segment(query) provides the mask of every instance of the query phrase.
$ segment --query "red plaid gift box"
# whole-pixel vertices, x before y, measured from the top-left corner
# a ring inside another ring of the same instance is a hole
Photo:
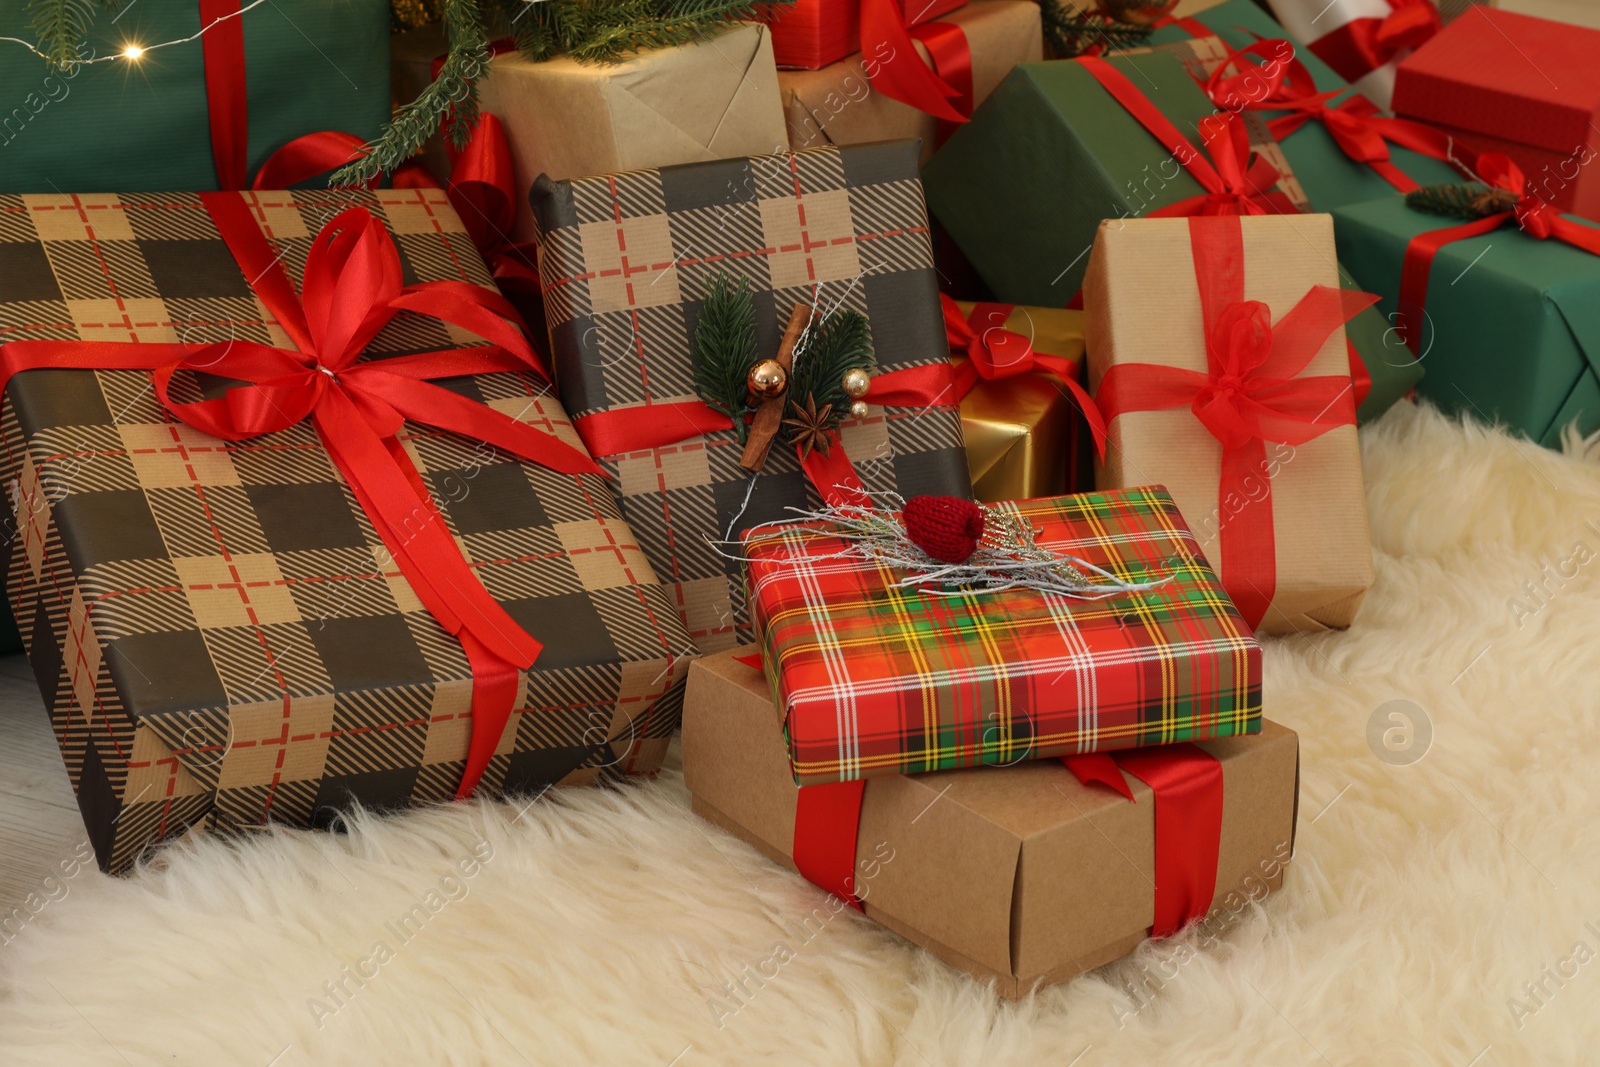
[[[1253,733],[1260,731],[1260,649],[1165,489],[1150,487],[997,505],[1037,529],[1037,543],[1101,568],[1127,584],[1161,583],[1145,590],[1087,600],[1025,589],[956,595],[900,587],[900,573],[885,565],[841,554],[848,544],[823,523],[753,529],[745,540],[754,617],[765,665],[784,722],[793,776],[801,786]]]

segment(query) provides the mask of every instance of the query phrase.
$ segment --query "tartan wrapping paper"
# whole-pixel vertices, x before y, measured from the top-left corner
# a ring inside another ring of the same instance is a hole
[[[751,282],[761,358],[775,356],[789,314],[797,302],[853,308],[869,321],[880,372],[946,361],[947,352],[914,140],[717,161],[559,182],[540,177],[531,197],[539,229],[539,259],[558,388],[573,417],[646,405],[699,399],[692,382],[692,343],[707,284],[719,270]],[[680,444],[596,458],[614,478],[624,515],[653,567],[670,589],[683,623],[702,654],[749,642],[742,565],[710,542],[737,539],[752,525],[783,518],[788,506],[815,508],[821,503],[785,437],[776,442],[758,479],[737,467],[742,449],[733,430],[689,437]],[[916,409],[879,407],[840,428],[842,443],[869,493],[971,495],[958,410],[953,404]]]
[[[954,596],[899,588],[900,573],[884,565],[834,557],[848,546],[823,524],[798,524],[754,533],[746,539],[755,618],[766,671],[782,716],[795,780],[804,785],[949,769],[1252,733],[1261,730],[1260,646],[1228,597],[1165,488],[1147,487],[997,505],[1038,529],[1038,543],[1103,568],[1128,582],[1171,579],[1156,589],[1088,600],[1022,590]]]
[[[164,413],[146,373],[33,369],[12,379],[0,415],[7,494],[19,531],[7,547],[7,588],[96,852],[105,869],[125,870],[147,845],[198,828],[230,831],[271,822],[321,826],[352,799],[382,807],[450,800],[461,777],[471,728],[471,672],[459,644],[422,608],[308,424],[233,444],[206,436]],[[401,439],[464,554],[489,591],[545,648],[520,683],[518,702],[483,782],[485,792],[519,792],[657,769],[678,715],[672,692],[693,648],[601,477],[559,475],[433,428],[407,423]],[[0,196],[0,324],[5,338],[209,343],[231,337],[293,347],[253,294],[197,196],[181,194]],[[386,222],[399,248],[406,282],[447,278],[493,285],[442,190],[244,192],[297,286],[314,235],[328,218],[355,203]],[[440,384],[574,443],[577,438],[548,384],[530,371],[450,379]],[[369,358],[482,343],[437,321],[403,314],[369,345]],[[190,378],[178,400],[218,394],[222,382]]]

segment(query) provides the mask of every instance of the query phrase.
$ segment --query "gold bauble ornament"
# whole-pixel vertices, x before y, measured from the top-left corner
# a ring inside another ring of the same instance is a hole
[[[849,407],[849,413],[852,418],[857,419],[865,418],[869,412],[869,407],[863,400],[854,400]]]
[[[852,398],[858,400],[864,397],[870,388],[871,380],[869,374],[861,368],[854,368],[847,371],[842,378],[842,387],[846,394]]]
[[[747,377],[747,386],[751,394],[761,399],[770,399],[782,395],[787,387],[787,374],[781,364],[771,358],[759,362],[751,369]]]

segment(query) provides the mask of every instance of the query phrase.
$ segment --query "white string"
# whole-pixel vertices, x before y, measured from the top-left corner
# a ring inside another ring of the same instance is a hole
[[[220,23],[239,17],[269,0],[252,0],[239,10],[219,17],[204,26],[194,34],[187,37],[145,45],[129,42],[124,51],[107,55],[72,61],[73,68],[115,60],[134,62],[144,55],[162,48],[189,43],[198,39]],[[34,44],[20,38],[5,36],[0,38],[0,42],[19,44],[42,58],[50,58]]]

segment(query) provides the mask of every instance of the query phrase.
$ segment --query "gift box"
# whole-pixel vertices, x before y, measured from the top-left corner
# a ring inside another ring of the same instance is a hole
[[[4,196],[6,236],[0,263],[12,377],[4,393],[5,479],[21,535],[7,547],[7,589],[100,865],[121,872],[149,845],[197,829],[325,825],[352,802],[382,808],[447,800],[473,783],[498,794],[654,771],[679,716],[669,693],[694,647],[521,336],[510,325],[459,219],[440,190],[325,191]]]
[[[703,652],[729,647],[747,623],[736,543],[745,528],[789,516],[790,507],[815,507],[834,487],[858,480],[868,493],[971,495],[917,168],[918,144],[897,142],[694,164],[562,182],[539,179],[532,196],[540,228],[540,265],[558,387],[588,447],[612,477],[625,515],[657,573],[673,584],[674,605]],[[722,281],[748,285],[753,316],[751,350],[758,362],[774,358],[796,306],[836,308],[864,316],[877,363],[864,417],[846,417],[827,453],[774,444],[756,474],[741,465],[743,437],[696,389],[695,337],[708,292]]]
[[[1391,323],[1389,344],[1399,336],[1428,370],[1417,391],[1442,408],[1508,426],[1549,447],[1560,448],[1562,428],[1574,424],[1585,435],[1600,428],[1600,264],[1600,256],[1560,239],[1540,240],[1509,225],[1438,245],[1429,265],[1417,265],[1434,243],[1428,239],[1462,222],[1408,207],[1405,198],[1399,196],[1342,208],[1335,213],[1340,259],[1363,286],[1384,296],[1380,308]],[[1600,228],[1567,218],[1577,238],[1600,248]],[[1407,293],[1408,277],[1417,288]]]
[[[1600,30],[1600,8],[1588,0],[1493,0],[1485,5],[1508,11]]]
[[[1424,364],[1406,346],[1402,329],[1398,331],[1376,306],[1360,312],[1346,324],[1352,378],[1358,425],[1365,425],[1381,416],[1396,403],[1411,394],[1425,376]],[[1341,286],[1349,290],[1360,288],[1341,267]]]
[[[1092,448],[1077,399],[1058,374],[1035,365],[1039,355],[1081,380],[1083,350],[1082,315],[1080,311],[952,300],[946,318],[952,357],[957,360],[958,382],[972,381],[960,403],[963,433],[975,499],[988,502],[1029,499],[1085,490],[1092,486]],[[983,358],[1005,374],[991,378],[962,373],[962,365]],[[1012,337],[1025,342],[1030,369],[1018,371],[1013,368]]]
[[[1595,123],[1600,107],[1600,31],[1480,6],[1455,21],[1423,49],[1400,64],[1393,102],[1398,115],[1436,125],[1478,151],[1500,151],[1515,161],[1532,182],[1540,197],[1562,211],[1600,219],[1600,180],[1588,164],[1600,153],[1600,128]]]
[[[770,12],[766,19],[772,28],[775,59],[780,66],[816,70],[826,67],[858,51],[886,62],[887,58],[880,50],[885,41],[863,31],[863,6],[872,5],[876,10],[871,13],[907,28],[927,23],[960,8],[966,0],[796,0]]]
[[[138,57],[81,64],[69,71],[54,70],[42,59],[14,46],[0,70],[0,98],[9,102],[0,136],[0,192],[39,193],[67,190],[245,189],[267,158],[295,138],[321,130],[341,131],[366,141],[375,137],[389,117],[389,8],[383,0],[329,4],[319,0],[283,0],[242,11],[242,3],[179,2],[139,5],[122,13],[96,10],[85,42],[86,56],[109,57],[139,45],[148,50]],[[5,32],[31,38],[15,4]],[[236,15],[201,35],[202,26],[232,10]]]
[[[1096,472],[1101,488],[1158,481],[1168,488],[1242,615],[1259,633],[1348,627],[1373,579],[1345,321],[1377,298],[1340,290],[1329,215],[1131,220],[1105,223],[1097,237],[1084,292],[1089,380],[1110,431],[1106,459]]]
[[[1166,900],[1167,869],[1158,855],[1154,809],[1162,802],[1137,776],[1113,769],[1114,784],[1128,790],[1133,802],[1102,784],[1084,784],[1058,761],[1039,760],[1008,768],[981,768],[879,778],[866,783],[860,799],[852,884],[866,915],[1012,998],[1118,959],[1144,941]],[[696,812],[793,870],[804,795],[829,786],[797,788],[789,774],[779,720],[760,672],[727,654],[699,659],[691,668],[682,739],[683,772]],[[1203,918],[1195,933],[1209,944],[1247,907],[1280,886],[1292,852],[1297,818],[1298,741],[1295,733],[1269,720],[1258,735],[1199,742],[1195,747],[1220,770],[1220,833],[1192,850],[1202,865],[1214,855],[1214,870],[1198,878],[1193,911]],[[840,911],[847,905],[836,897],[827,906]]]
[[[860,144],[884,140],[921,139],[925,163],[949,126],[927,113],[876,91],[871,81],[878,64],[860,52],[817,70],[783,70],[777,74],[788,125],[789,145],[796,150],[830,145]],[[963,70],[969,86],[965,110],[986,99],[1017,63],[1038,61],[1043,58],[1039,5],[1032,0],[977,0],[925,24],[927,36],[944,35],[944,40],[914,42],[920,59],[948,78],[957,78]]]
[[[1441,17],[1432,0],[1333,0],[1332,4],[1313,0],[1267,0],[1275,16],[1290,35],[1381,108],[1388,110],[1395,84],[1396,65],[1440,32]]]
[[[1385,196],[1423,184],[1458,180],[1460,176],[1445,159],[1452,147],[1443,135],[1383,116],[1361,99],[1362,88],[1318,103],[1316,95],[1347,89],[1349,84],[1311,49],[1277,50],[1261,42],[1285,39],[1285,30],[1250,0],[1229,1],[1152,32],[1150,48],[1177,54],[1198,82],[1206,84],[1216,107],[1241,114],[1252,146],[1292,179],[1281,185],[1303,210],[1328,211],[1339,206]],[[1253,65],[1221,70],[1231,51],[1256,48]],[[1280,71],[1280,64],[1293,75],[1288,84],[1268,92],[1269,75]]]
[[[479,109],[498,116],[505,125],[518,189],[527,190],[541,173],[560,179],[779,151],[787,142],[772,51],[772,34],[764,25],[738,24],[707,42],[641,52],[616,63],[585,63],[564,55],[536,62],[512,50],[495,56],[479,86]],[[394,82],[401,99],[412,99],[433,81],[433,61],[445,52],[445,37],[433,26],[394,38]],[[442,137],[434,136],[424,152],[424,162],[439,181],[449,180],[451,166]],[[519,242],[533,239],[534,224],[524,196],[518,196],[518,215],[510,236]]]
[[[1107,217],[1131,218],[1159,210],[1203,210],[1211,197],[1228,205],[1216,209],[1294,211],[1283,195],[1260,192],[1272,185],[1240,158],[1225,180],[1189,138],[1216,109],[1174,55],[1148,55],[1021,64],[928,163],[923,175],[930,208],[999,300],[1042,307],[1064,307],[1079,289],[1096,228]],[[1232,157],[1245,147],[1224,134],[1215,145]],[[1138,118],[1121,99],[1129,99],[1147,115]]]
[[[1018,761],[1256,732],[1260,727],[1260,652],[1256,641],[1218,581],[1166,490],[1157,487],[1001,504],[988,509],[1034,529],[1036,544],[1134,588],[1119,588],[1100,582],[1082,598],[1025,587],[960,594],[902,586],[903,571],[874,559],[839,555],[851,545],[828,523],[765,528],[744,540],[756,633],[787,738],[793,777],[803,785]]]

